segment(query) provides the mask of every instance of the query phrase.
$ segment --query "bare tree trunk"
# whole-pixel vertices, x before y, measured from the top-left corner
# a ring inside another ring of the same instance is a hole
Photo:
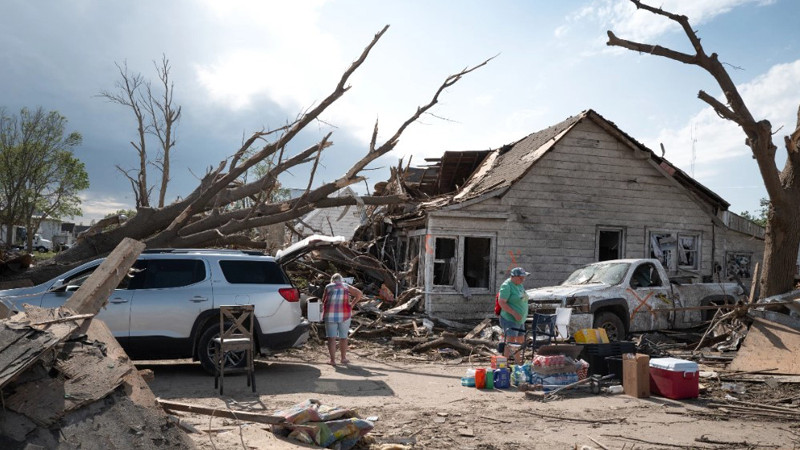
[[[607,45],[621,47],[642,53],[656,55],[687,64],[699,66],[713,76],[721,89],[728,104],[725,104],[703,91],[699,91],[698,98],[709,104],[720,117],[734,122],[739,125],[747,136],[746,144],[751,148],[770,199],[766,237],[763,269],[760,281],[760,294],[762,298],[786,292],[792,288],[800,241],[800,228],[798,224],[800,213],[800,109],[795,131],[785,138],[787,157],[783,170],[779,170],[775,162],[776,147],[772,141],[772,126],[768,120],[755,121],[717,54],[707,55],[686,16],[678,15],[645,4],[638,0],[630,0],[636,7],[676,22],[682,27],[696,54],[687,54],[656,45],[639,43],[618,38],[609,30]]]
[[[149,207],[149,189],[147,183],[147,159],[146,138],[147,130],[139,89],[146,83],[141,75],[128,73],[127,64],[122,65],[116,64],[122,80],[116,83],[119,92],[113,93],[106,91],[101,92],[100,96],[108,100],[121,105],[130,107],[135,116],[137,127],[138,143],[130,142],[137,152],[139,159],[139,169],[134,178],[126,170],[117,165],[117,169],[127,177],[131,184],[136,201],[136,207]]]
[[[762,298],[786,292],[794,288],[794,276],[797,271],[797,256],[800,245],[800,202],[788,202],[791,207],[778,209],[770,205],[766,230],[765,250],[763,265],[763,273],[769,273],[771,276],[762,276],[760,282],[760,290]],[[788,249],[788,251],[778,251],[781,249]]]
[[[170,180],[170,157],[171,151],[175,144],[174,130],[181,113],[181,107],[173,108],[174,84],[170,82],[169,77],[170,68],[168,59],[162,55],[161,65],[155,64],[164,94],[158,99],[154,96],[148,83],[147,88],[147,108],[150,116],[152,132],[160,142],[161,153],[154,163],[161,171],[161,182],[159,191],[158,208],[164,207],[167,188]]]

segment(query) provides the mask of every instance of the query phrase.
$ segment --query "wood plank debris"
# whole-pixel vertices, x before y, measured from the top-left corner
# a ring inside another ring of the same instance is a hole
[[[180,411],[217,417],[234,419],[244,421],[261,423],[266,424],[278,424],[286,422],[284,416],[277,416],[269,414],[246,411],[241,411],[226,409],[221,409],[186,403],[178,402],[162,399],[158,399],[158,403],[166,410],[174,412]]]
[[[194,448],[194,444],[175,423],[170,422],[141,376],[104,323],[94,317],[144,248],[144,243],[125,238],[62,307],[50,309],[29,307],[9,318],[0,321],[0,388],[5,407],[0,412],[0,433],[14,449],[15,444],[48,448],[59,448],[66,444],[91,447],[87,439],[102,443],[102,447],[111,449],[152,448],[156,445],[172,448]]]

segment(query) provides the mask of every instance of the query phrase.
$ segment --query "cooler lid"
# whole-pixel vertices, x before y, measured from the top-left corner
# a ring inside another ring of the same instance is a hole
[[[695,372],[699,371],[698,364],[692,361],[669,357],[665,358],[652,358],[649,363],[650,367],[666,370],[680,372]]]

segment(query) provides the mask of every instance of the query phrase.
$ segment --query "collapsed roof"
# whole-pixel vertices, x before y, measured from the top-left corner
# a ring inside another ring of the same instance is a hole
[[[533,166],[573,128],[582,121],[591,120],[644,157],[653,160],[660,168],[713,209],[712,213],[726,210],[731,205],[712,191],[620,129],[613,123],[594,111],[589,109],[549,127],[531,134],[517,141],[489,151],[446,151],[441,158],[427,159],[431,164],[423,168],[407,168],[402,177],[403,189],[425,203],[420,204],[422,210],[439,208],[487,196],[502,196],[506,190],[530,171]]]

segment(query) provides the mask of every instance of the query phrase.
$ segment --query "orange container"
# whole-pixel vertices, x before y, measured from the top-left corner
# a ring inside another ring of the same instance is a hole
[[[475,387],[478,389],[484,389],[486,384],[486,368],[476,368],[475,371]]]

